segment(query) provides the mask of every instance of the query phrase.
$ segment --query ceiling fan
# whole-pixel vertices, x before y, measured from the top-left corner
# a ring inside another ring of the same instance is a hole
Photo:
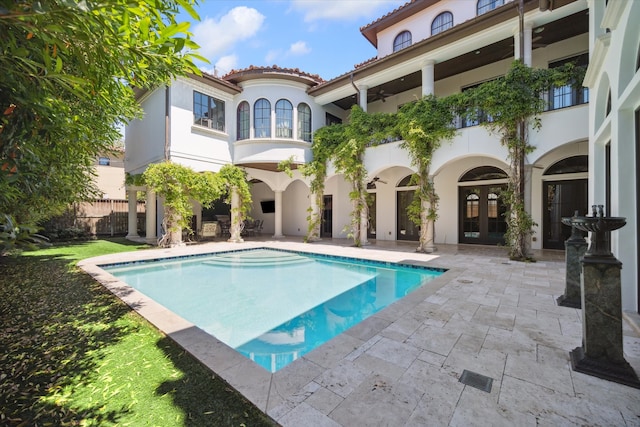
[[[371,101],[369,102],[374,102],[378,100],[381,100],[382,102],[386,102],[386,97],[393,96],[394,94],[389,93],[385,93],[385,90],[381,87],[374,95]]]
[[[387,182],[383,180],[382,180],[377,176],[375,176],[371,181],[371,183],[375,183],[379,182],[383,184],[387,184]]]

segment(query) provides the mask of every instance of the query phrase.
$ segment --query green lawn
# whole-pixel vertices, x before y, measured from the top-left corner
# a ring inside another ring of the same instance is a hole
[[[77,260],[103,254],[144,249],[144,245],[135,245],[123,239],[113,239],[69,244],[14,256],[0,257],[0,425],[49,426],[256,426],[275,425],[270,419],[213,373],[199,363],[91,278],[75,267]]]

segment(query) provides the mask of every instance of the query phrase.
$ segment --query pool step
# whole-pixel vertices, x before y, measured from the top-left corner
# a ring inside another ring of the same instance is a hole
[[[212,259],[203,262],[202,264],[219,266],[240,265],[248,267],[273,266],[277,265],[281,266],[286,265],[303,264],[315,262],[312,259],[293,254],[268,252],[245,253],[237,253],[221,254]]]

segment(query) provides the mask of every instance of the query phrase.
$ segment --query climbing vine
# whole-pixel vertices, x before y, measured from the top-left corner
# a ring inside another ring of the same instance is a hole
[[[159,246],[170,246],[180,243],[182,229],[190,229],[190,219],[193,213],[191,201],[194,200],[206,206],[219,198],[222,192],[222,187],[219,179],[211,172],[197,173],[190,168],[170,161],[166,161],[161,163],[151,164],[142,175],[142,179],[147,188],[163,199],[164,209],[163,225],[166,232],[158,242]]]
[[[344,124],[335,124],[318,129],[315,133],[312,146],[313,160],[301,166],[300,170],[303,176],[307,177],[311,177],[310,188],[310,196],[315,198],[316,211],[309,209],[307,234],[304,239],[305,242],[311,242],[320,239],[321,213],[324,208],[324,202],[323,198],[325,181],[327,172],[327,165],[332,156],[335,149],[343,140],[344,130]]]
[[[509,71],[505,76],[485,83],[467,92],[460,98],[466,107],[466,117],[481,121],[484,127],[500,135],[501,143],[507,148],[510,167],[508,189],[501,194],[508,208],[506,215],[508,227],[505,239],[508,246],[510,258],[516,260],[529,260],[528,245],[535,223],[525,208],[524,198],[525,178],[524,169],[525,157],[535,149],[528,141],[528,127],[537,130],[541,127],[540,116],[546,106],[543,94],[554,86],[570,84],[578,85],[583,79],[584,69],[570,63],[558,68],[546,69],[536,69],[529,67],[518,61],[514,61]]]
[[[437,98],[430,94],[417,101],[404,105],[399,112],[397,128],[403,141],[400,146],[407,150],[417,171],[411,178],[411,184],[417,186],[414,199],[408,208],[409,218],[420,227],[419,246],[416,251],[425,252],[431,252],[435,249],[433,245],[434,237],[430,227],[437,218],[437,208],[439,199],[430,176],[430,170],[433,154],[441,145],[441,143],[454,137],[456,130],[453,125],[454,111],[451,98]]]

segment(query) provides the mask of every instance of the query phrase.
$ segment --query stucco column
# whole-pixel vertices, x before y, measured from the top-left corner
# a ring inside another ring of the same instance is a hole
[[[532,63],[532,30],[534,23],[532,22],[525,22],[523,30],[524,36],[524,51],[522,56],[524,64],[530,67]],[[520,32],[519,27],[514,30],[514,55],[515,59],[520,59],[520,45],[519,34]]]
[[[281,238],[285,236],[282,233],[282,191],[274,191],[275,199],[275,228],[273,238]]]
[[[366,112],[367,110],[367,96],[368,86],[364,85],[361,85],[357,88],[359,88],[359,103],[361,108]]]
[[[433,95],[435,92],[435,86],[434,71],[435,61],[429,60],[422,63],[421,75],[422,77],[422,96]]]
[[[230,237],[227,242],[240,243],[244,241],[241,236],[241,232],[242,230],[241,226],[242,222],[241,209],[241,201],[240,196],[235,186],[231,191],[231,214]]]
[[[157,209],[156,204],[156,194],[152,191],[148,190],[146,196],[146,242],[150,244],[157,244],[156,225],[156,213]]]
[[[137,232],[137,200],[136,198],[137,194],[137,190],[133,189],[127,189],[128,201],[128,233],[126,237],[128,239],[132,239],[140,237]]]
[[[314,221],[318,220],[316,225],[312,231],[307,233],[307,241],[314,242],[312,241],[317,241],[321,240],[320,235],[320,216],[321,214],[319,210],[318,201],[318,197],[317,193],[310,193],[310,207],[311,211],[310,213],[311,217]]]
[[[368,207],[366,203],[366,193],[362,194],[362,198],[361,202],[363,206],[360,213],[360,242],[361,246],[365,246],[370,244],[368,240],[368,226],[369,220]],[[363,183],[365,189],[366,187],[366,183]]]

